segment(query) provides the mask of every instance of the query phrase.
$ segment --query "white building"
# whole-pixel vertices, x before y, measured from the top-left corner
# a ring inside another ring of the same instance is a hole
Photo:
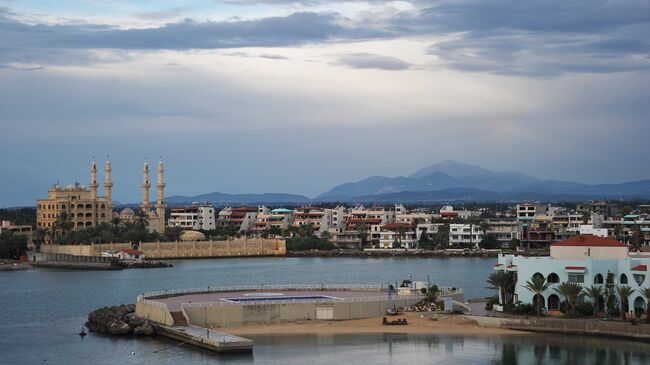
[[[542,215],[547,215],[548,209],[548,205],[536,204],[531,204],[525,203],[527,204],[518,204],[516,207],[516,215],[518,221],[532,221],[535,216]]]
[[[605,228],[596,228],[595,229],[593,225],[580,225],[579,229],[579,233],[582,235],[585,234],[589,234],[600,237],[607,238],[608,236],[608,230]]]
[[[170,218],[168,222],[168,227],[179,227],[188,230],[211,230],[216,228],[215,208],[211,206],[191,206],[193,207],[179,208],[172,208],[170,214]]]
[[[385,249],[398,248],[411,249],[417,247],[417,236],[415,228],[411,224],[405,223],[391,223],[381,226],[379,234],[379,247]]]
[[[630,312],[637,308],[646,308],[646,302],[641,290],[650,287],[650,257],[638,258],[629,256],[629,250],[627,245],[617,241],[592,235],[577,235],[565,240],[551,245],[550,257],[526,257],[514,255],[500,255],[494,269],[514,272],[518,275],[515,290],[515,300],[524,303],[534,304],[533,293],[524,287],[533,276],[541,276],[551,283],[551,287],[542,293],[542,298],[545,308],[549,310],[558,310],[562,299],[554,289],[562,282],[575,282],[585,287],[593,285],[604,285],[608,273],[612,273],[614,277],[614,284],[623,284],[631,286],[636,292],[628,299],[630,304]],[[587,302],[588,298],[583,295],[578,298],[578,303]],[[602,305],[605,299],[601,297],[599,301]]]
[[[484,236],[479,225],[477,224],[469,225],[471,224],[450,224],[449,235],[449,246],[456,247],[461,247],[478,248],[479,243],[483,238]]]

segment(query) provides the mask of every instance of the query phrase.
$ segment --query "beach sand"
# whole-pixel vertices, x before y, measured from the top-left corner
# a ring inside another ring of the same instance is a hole
[[[387,317],[388,321],[400,318],[408,319],[408,325],[382,325],[382,317],[355,320],[335,321],[323,321],[319,320],[274,324],[237,326],[224,329],[227,333],[240,336],[253,335],[305,334],[377,334],[390,333],[413,334],[447,334],[486,335],[521,334],[526,332],[517,331],[501,328],[481,327],[474,320],[458,315],[439,315],[437,321],[431,320],[432,313],[408,313],[404,315]]]

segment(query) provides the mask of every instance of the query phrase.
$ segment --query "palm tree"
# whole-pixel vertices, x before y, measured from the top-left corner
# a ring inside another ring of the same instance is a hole
[[[149,218],[148,213],[142,210],[138,210],[135,214],[135,222],[139,227],[144,228],[148,227],[149,222]]]
[[[602,286],[595,286],[593,285],[589,287],[584,289],[584,293],[589,297],[591,298],[594,315],[595,317],[600,310],[599,306],[599,302],[602,295],[603,297],[604,291]]]
[[[360,248],[363,249],[366,244],[367,238],[367,233],[368,229],[364,223],[357,223],[357,224],[355,228],[360,238]]]
[[[646,300],[646,323],[650,323],[650,288],[644,288],[641,292],[644,296]]]
[[[583,292],[583,288],[580,284],[572,282],[561,282],[555,290],[556,292],[565,297],[565,299],[569,306],[570,313],[575,314],[575,309],[576,303],[578,296]]]
[[[537,315],[540,316],[542,307],[542,293],[549,288],[551,284],[547,282],[545,278],[541,276],[533,276],[530,281],[527,281],[524,287],[533,293],[534,293],[534,298],[536,298]]]
[[[514,288],[515,282],[514,274],[511,272],[497,271],[490,274],[486,282],[491,285],[488,289],[495,289],[499,291],[498,296],[499,304],[504,305],[509,304],[512,292]]]
[[[65,212],[63,212],[57,217],[53,225],[52,230],[52,234],[53,240],[59,237],[59,232],[62,236],[67,232],[74,228],[74,224],[70,216]]]
[[[629,300],[629,298],[636,290],[627,285],[617,285],[616,290],[620,298],[621,304],[621,317],[624,321],[626,318],[626,312],[628,308]]]

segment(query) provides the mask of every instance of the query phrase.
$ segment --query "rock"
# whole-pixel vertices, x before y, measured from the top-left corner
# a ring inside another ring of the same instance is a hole
[[[133,334],[136,335],[153,335],[155,332],[153,327],[148,321],[144,320],[142,324],[139,326],[134,328],[133,330]]]
[[[120,320],[119,321],[115,321],[109,324],[108,329],[108,333],[112,335],[125,335],[130,333],[131,331],[131,327],[126,323]]]

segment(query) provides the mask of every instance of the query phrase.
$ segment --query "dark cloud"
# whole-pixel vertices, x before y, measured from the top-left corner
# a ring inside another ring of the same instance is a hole
[[[88,49],[126,49],[155,50],[164,49],[173,50],[289,46],[338,38],[347,39],[357,39],[380,36],[382,32],[366,29],[348,27],[339,24],[339,15],[332,13],[298,12],[284,17],[270,17],[257,20],[249,20],[214,22],[200,22],[189,19],[155,28],[123,30],[104,25],[83,24],[79,25],[29,25],[15,20],[3,14],[0,9],[0,61],[9,62],[19,62],[42,61],[44,57],[50,58],[49,50],[62,51]]]
[[[361,69],[371,69],[394,70],[404,70],[410,68],[411,64],[395,57],[386,56],[364,53],[353,53],[340,56],[338,59],[338,63],[352,68]]]

